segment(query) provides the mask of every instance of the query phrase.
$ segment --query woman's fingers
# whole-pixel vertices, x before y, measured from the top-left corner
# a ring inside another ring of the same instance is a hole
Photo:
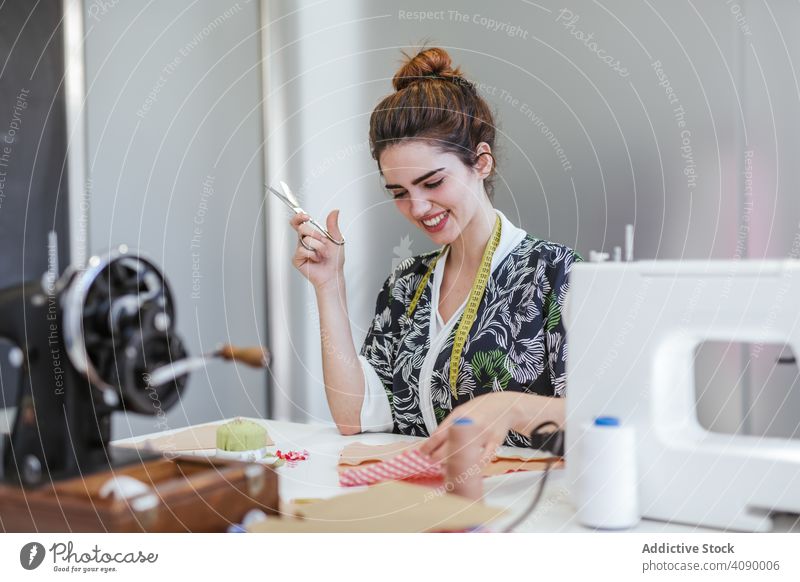
[[[295,252],[294,263],[299,266],[309,261],[317,263],[321,260],[316,251],[306,249],[301,246],[298,246]]]
[[[482,456],[482,462],[490,462],[494,457],[498,447],[502,446],[506,436],[506,433],[493,432],[489,434],[488,438],[484,444],[484,450]]]
[[[440,461],[444,460],[448,453],[447,442],[448,430],[448,426],[443,424],[421,445],[420,450],[424,453],[429,455],[436,461]],[[481,448],[481,462],[484,463],[491,461],[498,447],[502,446],[506,436],[505,432],[493,430],[487,427],[479,437],[480,441],[472,444]]]
[[[308,221],[312,218],[309,215],[300,213],[302,214],[293,214],[290,218],[289,223],[292,228],[297,231],[300,226]]]
[[[421,451],[431,456],[436,460],[442,460],[446,453],[447,432],[452,420],[452,415],[444,419],[442,422],[427,440],[423,444],[420,448]]]
[[[329,240],[311,220],[307,214],[295,214],[289,218],[289,224],[297,234],[298,239],[292,261],[293,265],[316,287],[329,282],[332,278],[341,276],[341,268],[344,262],[344,255],[343,250]]]
[[[299,242],[301,246],[305,248],[305,250],[316,251],[319,256],[323,258],[327,256],[326,248],[325,244],[321,241],[309,236],[303,235]]]
[[[311,237],[321,241],[327,241],[327,237],[311,222],[311,218],[307,215],[301,214],[292,216],[290,220],[290,224],[295,231],[301,236]]]
[[[326,245],[326,240],[318,230],[309,222],[304,222],[295,227],[298,234],[298,247],[302,248],[307,253],[303,256],[313,257],[316,263],[320,259],[324,259],[328,257],[328,251]]]
[[[313,238],[317,240],[323,241],[327,240],[321,232],[310,222],[305,222],[298,226],[297,233],[302,236]]]
[[[443,459],[446,453],[446,448],[447,432],[446,427],[439,427],[423,444],[420,448],[422,452],[431,456],[434,460],[439,461]]]
[[[290,220],[290,225],[298,234],[298,236],[310,237],[322,241],[327,240],[324,236],[310,221],[312,219],[307,215],[301,214],[299,215],[293,215]]]

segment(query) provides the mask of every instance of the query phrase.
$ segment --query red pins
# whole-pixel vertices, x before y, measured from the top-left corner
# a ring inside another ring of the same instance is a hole
[[[307,450],[299,451],[287,451],[283,452],[277,449],[276,454],[277,457],[286,461],[290,463],[295,462],[307,460],[309,456],[309,452]]]

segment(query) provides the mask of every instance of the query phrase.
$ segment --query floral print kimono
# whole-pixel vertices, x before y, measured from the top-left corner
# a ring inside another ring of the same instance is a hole
[[[361,413],[362,430],[387,431],[416,436],[429,436],[440,422],[457,406],[483,394],[510,390],[557,397],[565,396],[565,368],[567,349],[561,312],[568,290],[568,277],[572,264],[581,257],[568,247],[535,238],[517,228],[498,210],[501,221],[500,242],[492,260],[491,274],[474,323],[468,335],[459,363],[455,399],[450,387],[450,361],[456,328],[467,302],[447,322],[443,322],[438,312],[439,287],[442,280],[445,256],[439,260],[413,312],[408,316],[408,309],[416,290],[439,251],[406,259],[386,280],[377,299],[376,312],[359,356],[366,381],[365,397]],[[529,438],[511,430],[504,444],[515,446],[530,446]]]

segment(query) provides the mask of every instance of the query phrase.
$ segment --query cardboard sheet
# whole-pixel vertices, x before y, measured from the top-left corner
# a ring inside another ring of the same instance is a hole
[[[487,477],[520,471],[544,471],[547,464],[548,459],[535,459],[525,460],[503,459],[497,459],[483,468],[482,475]],[[559,469],[563,468],[563,460],[556,457],[550,457],[553,461],[552,469]]]
[[[401,533],[443,531],[460,531],[486,525],[501,516],[505,511],[460,496],[443,493],[432,488],[400,482],[387,482],[369,487],[366,491],[344,495],[299,506],[297,517],[271,518],[250,527],[250,532],[396,532]]]
[[[517,471],[543,471],[548,461],[555,461],[554,468],[560,468],[564,462],[559,459],[541,451],[501,447],[492,462],[483,467],[483,476],[492,476]],[[407,451],[421,446],[424,441],[400,442],[381,445],[370,445],[358,442],[347,445],[340,454],[338,470],[341,473],[356,466],[365,466],[382,462],[393,458]]]
[[[216,449],[216,431],[220,423],[214,423],[190,427],[179,430],[174,433],[132,443],[125,443],[117,446],[137,449],[150,452],[165,453],[183,451],[193,451],[211,449]],[[267,428],[267,421],[262,419],[246,418]],[[267,447],[275,444],[267,433]]]
[[[344,447],[340,454],[339,461],[339,465],[347,465],[352,466],[359,465],[366,462],[375,462],[388,460],[406,451],[419,447],[425,441],[417,441],[415,442],[397,442],[380,445],[370,445],[359,442],[353,443]]]

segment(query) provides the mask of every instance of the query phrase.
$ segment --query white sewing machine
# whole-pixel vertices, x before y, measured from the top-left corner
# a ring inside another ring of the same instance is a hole
[[[567,472],[573,484],[580,468],[568,460],[582,434],[582,427],[599,415],[613,415],[636,428],[639,506],[643,517],[737,530],[762,531],[771,529],[770,511],[800,512],[800,440],[710,433],[697,420],[694,365],[696,347],[706,341],[733,341],[755,343],[786,343],[800,355],[800,261],[779,261],[671,261],[584,263],[574,265],[565,317],[569,341],[566,438]]]

